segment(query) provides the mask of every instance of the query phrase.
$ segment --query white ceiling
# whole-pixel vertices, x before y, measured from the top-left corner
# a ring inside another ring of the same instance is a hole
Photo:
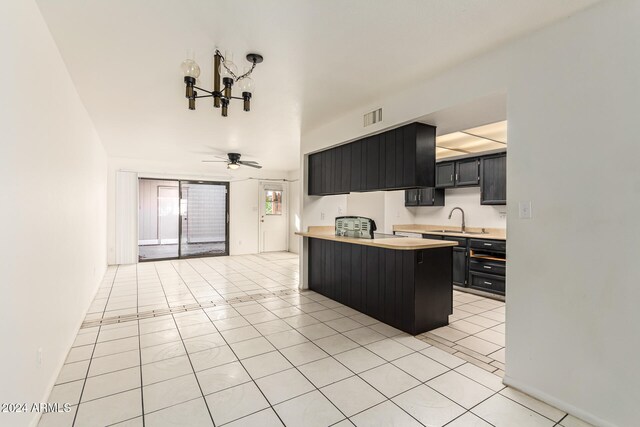
[[[267,169],[289,170],[298,168],[300,134],[346,111],[376,100],[396,87],[407,87],[464,60],[584,8],[598,0],[406,0],[400,1],[366,0],[235,0],[37,0],[41,10],[110,156],[177,162],[194,165],[207,157],[203,152],[217,154],[235,151],[243,153],[243,160],[259,160]],[[214,47],[233,52],[235,62],[244,65],[244,54],[255,50],[266,58],[253,74],[256,86],[250,114],[243,112],[240,100],[231,104],[228,118],[222,118],[206,98],[199,101],[195,112],[187,109],[179,66],[189,49],[194,49],[202,71],[200,85],[210,88],[210,62]],[[212,169],[224,169],[224,164],[211,164]]]

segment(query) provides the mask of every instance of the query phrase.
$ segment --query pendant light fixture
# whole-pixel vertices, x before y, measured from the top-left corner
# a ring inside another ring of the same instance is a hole
[[[228,107],[231,99],[236,99],[243,100],[243,107],[244,111],[250,111],[250,103],[254,88],[254,84],[251,75],[257,64],[263,62],[263,56],[252,52],[245,57],[251,64],[249,69],[239,76],[237,67],[233,62],[230,55],[223,56],[220,51],[216,49],[213,62],[213,90],[211,91],[196,86],[197,80],[200,74],[200,68],[193,58],[189,58],[182,62],[181,68],[184,75],[184,82],[186,86],[186,90],[185,95],[188,100],[188,108],[195,111],[195,102],[197,98],[203,98],[212,97],[214,108],[221,108],[222,117],[228,117]],[[234,85],[238,87],[242,97],[232,96],[232,89]],[[199,95],[196,89],[207,94],[205,95]],[[221,83],[223,87],[221,91]]]

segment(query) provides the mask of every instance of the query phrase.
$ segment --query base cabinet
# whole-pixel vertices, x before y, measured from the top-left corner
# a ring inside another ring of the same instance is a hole
[[[452,247],[417,250],[396,250],[320,239],[310,238],[308,243],[309,269],[309,288],[314,291],[412,335],[416,335],[448,324],[448,316],[453,312],[452,287]]]

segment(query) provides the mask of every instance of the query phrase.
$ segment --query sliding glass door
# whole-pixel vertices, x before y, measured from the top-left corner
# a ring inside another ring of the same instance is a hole
[[[196,181],[180,181],[181,193],[181,226],[180,253],[182,257],[228,255],[228,183],[215,183]]]
[[[229,205],[228,194],[229,184],[216,182],[167,180],[139,179],[139,261],[205,256],[228,255],[228,215]]]

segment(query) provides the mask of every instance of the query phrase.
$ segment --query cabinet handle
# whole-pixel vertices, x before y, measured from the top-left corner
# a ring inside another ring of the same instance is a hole
[[[488,285],[492,285],[492,282],[484,281],[484,284]]]
[[[453,176],[453,174],[451,174],[450,181],[453,182],[454,181]]]
[[[459,177],[458,173],[456,173],[456,178],[455,176],[456,183],[458,181],[458,177]]]
[[[492,244],[490,243],[484,243],[484,246],[492,246]]]
[[[485,269],[490,269],[493,267],[489,266],[484,266]]]

